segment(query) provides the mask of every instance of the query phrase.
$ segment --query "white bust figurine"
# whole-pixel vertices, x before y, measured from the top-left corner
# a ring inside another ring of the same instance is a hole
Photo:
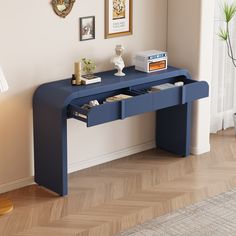
[[[124,61],[122,58],[123,50],[124,52],[124,47],[121,45],[117,45],[115,49],[116,53],[116,54],[112,59],[111,61],[114,65],[115,69],[119,70],[117,71],[119,72],[115,73],[115,76],[119,76],[121,77],[126,76],[124,75],[126,74],[121,71],[123,70],[125,66]]]

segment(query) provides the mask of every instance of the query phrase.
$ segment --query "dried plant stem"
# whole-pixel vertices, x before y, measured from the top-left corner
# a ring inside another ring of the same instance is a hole
[[[235,64],[236,59],[234,58],[234,54],[232,46],[230,33],[229,28],[229,24],[228,22],[226,27],[227,31],[227,35],[228,35],[226,42],[227,46],[228,55],[231,59],[233,63],[233,64],[236,68],[236,62]]]

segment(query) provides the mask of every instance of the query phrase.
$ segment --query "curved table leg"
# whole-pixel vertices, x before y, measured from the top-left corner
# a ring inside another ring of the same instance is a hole
[[[44,104],[43,105],[38,103],[38,104],[34,106],[34,138],[35,180],[36,183],[49,189],[57,193],[61,196],[65,196],[68,192],[67,165],[67,120],[66,109],[63,110],[59,109],[57,110]]]

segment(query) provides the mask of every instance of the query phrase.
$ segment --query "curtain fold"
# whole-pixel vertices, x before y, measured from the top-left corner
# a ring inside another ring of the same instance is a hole
[[[215,21],[214,32],[213,55],[213,68],[211,90],[211,132],[215,133],[220,130],[230,128],[228,127],[233,127],[233,114],[236,110],[236,70],[228,56],[226,43],[219,38],[217,34],[219,32],[219,28],[225,28],[225,24],[223,20],[223,11],[222,7],[225,2],[229,3],[236,2],[231,0],[226,1],[222,1],[216,0],[215,9]],[[231,23],[231,32],[232,43],[234,51],[236,57],[236,17]]]

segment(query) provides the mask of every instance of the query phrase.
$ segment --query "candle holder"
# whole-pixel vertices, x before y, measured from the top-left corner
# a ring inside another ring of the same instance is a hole
[[[79,61],[80,62],[75,62],[74,69],[75,71],[74,76],[75,74],[76,85],[81,85],[81,62]]]

